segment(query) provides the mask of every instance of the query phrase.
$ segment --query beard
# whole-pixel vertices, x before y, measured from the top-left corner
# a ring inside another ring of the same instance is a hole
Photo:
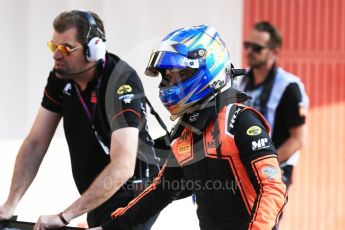
[[[247,62],[250,67],[254,69],[261,68],[263,66],[267,65],[268,60],[266,59],[268,58],[259,59],[257,58],[253,55],[247,55]]]
[[[94,64],[86,68],[78,70],[78,71],[73,72],[66,69],[58,69],[54,68],[55,73],[58,78],[69,80],[70,79],[76,79],[74,78],[79,77],[83,74],[93,69],[97,66],[97,63]]]
[[[55,69],[54,67],[54,70],[56,77],[60,79],[69,80],[73,78],[74,76],[69,74],[69,71],[68,71],[64,69]]]
[[[267,61],[263,60],[261,61],[259,61],[248,63],[251,68],[256,69],[261,68],[261,67],[266,65],[267,63]]]

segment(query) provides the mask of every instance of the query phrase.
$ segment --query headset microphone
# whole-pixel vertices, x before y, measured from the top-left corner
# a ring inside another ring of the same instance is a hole
[[[66,76],[72,76],[81,74],[86,72],[90,70],[96,66],[98,66],[96,65],[100,62],[98,62],[93,65],[81,71],[72,73],[69,73],[63,70],[55,69],[54,67],[54,72],[55,72],[61,75]]]

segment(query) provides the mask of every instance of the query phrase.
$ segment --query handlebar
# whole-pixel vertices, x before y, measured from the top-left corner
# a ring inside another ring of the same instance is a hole
[[[32,230],[35,224],[35,223],[21,221],[17,221],[17,216],[15,216],[10,219],[11,220],[5,220],[0,222],[0,230]],[[80,228],[74,227],[66,226],[62,228],[59,229],[64,230],[82,230],[85,228]]]

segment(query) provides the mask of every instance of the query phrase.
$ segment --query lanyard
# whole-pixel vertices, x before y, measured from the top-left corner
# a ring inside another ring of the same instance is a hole
[[[78,85],[75,82],[75,88],[80,102],[86,114],[91,125],[91,127],[98,142],[101,146],[105,154],[109,155],[109,149],[106,145],[102,140],[101,136],[100,136],[95,128],[94,123],[95,114],[97,102],[97,93],[99,90],[100,85],[102,76],[100,76],[97,81],[96,89],[92,90],[91,94],[92,112],[92,114],[90,111],[85,101],[80,92]]]
[[[91,96],[92,110],[92,114],[90,111],[85,101],[80,92],[79,88],[75,82],[75,86],[78,97],[81,104],[88,118],[89,122],[90,122],[92,127],[94,127],[93,123],[96,109],[97,101],[96,91],[94,90],[92,90]],[[100,83],[100,79],[99,77],[96,88],[98,90]]]

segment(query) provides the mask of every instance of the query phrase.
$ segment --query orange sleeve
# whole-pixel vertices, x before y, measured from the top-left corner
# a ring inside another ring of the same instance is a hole
[[[286,187],[282,180],[282,173],[275,155],[269,155],[253,160],[251,163],[252,169],[255,175],[257,182],[259,186],[259,192],[256,200],[253,207],[252,214],[252,219],[249,225],[249,229],[254,230],[272,229],[277,222],[279,217],[282,212],[287,200]]]
[[[184,189],[183,182],[184,174],[181,167],[171,167],[169,162],[173,160],[176,161],[174,158],[169,158],[164,165],[158,175],[150,186],[145,189],[144,191],[131,201],[130,201],[126,207],[122,207],[115,210],[111,215],[115,224],[108,223],[110,225],[102,229],[123,229],[116,225],[123,222],[129,226],[133,226],[144,222],[152,216],[156,214],[173,201],[179,198],[180,194],[189,190]],[[170,186],[172,182],[176,182],[175,181],[180,183],[179,184],[173,183],[177,186]]]
[[[145,189],[144,191],[131,201],[130,201],[126,207],[121,207],[115,210],[111,215],[112,218],[115,218],[121,215],[122,215],[129,209],[138,202],[138,201],[157,188],[157,185],[160,181],[163,173],[165,169],[167,163],[165,163],[163,167],[160,171],[158,175],[150,186]]]

